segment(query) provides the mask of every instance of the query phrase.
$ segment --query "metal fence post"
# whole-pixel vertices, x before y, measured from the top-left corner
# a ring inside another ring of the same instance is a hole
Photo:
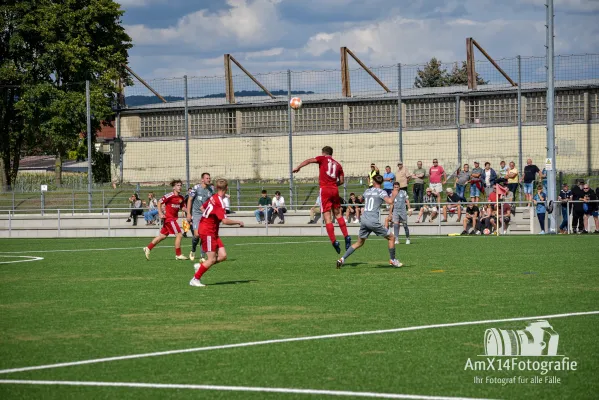
[[[462,137],[461,133],[460,112],[460,97],[458,94],[456,97],[456,116],[457,138],[457,149],[458,163],[461,167],[462,161]]]
[[[240,204],[241,206],[241,191],[240,182],[238,179],[236,182],[237,204],[237,210],[238,212],[241,211]]]
[[[61,227],[61,218],[60,209],[58,209],[57,212],[57,219],[58,217],[57,224],[57,236],[60,237]]]
[[[12,209],[14,213],[15,207],[15,192],[13,188],[12,193]]]
[[[105,201],[105,192],[103,188],[102,193],[102,215],[104,215]]]
[[[401,63],[398,63],[397,67],[398,77],[398,97],[397,101],[398,105],[398,132],[399,138],[398,136],[399,146],[399,161],[403,161],[403,125],[402,104],[401,81]]]
[[[518,142],[518,170],[522,175],[523,171],[523,167],[522,133],[522,96],[521,89],[522,85],[521,76],[521,57],[519,54],[517,57],[518,75],[517,98],[517,103]]]
[[[87,187],[88,193],[88,212],[92,213],[91,212],[92,206],[92,188],[93,182],[92,159],[92,143],[91,120],[91,112],[90,89],[90,83],[88,79],[86,82],[86,98],[87,130],[87,139],[88,171],[88,183]]]
[[[44,216],[45,204],[45,193],[43,190],[41,193],[41,215]]]
[[[11,212],[8,213],[9,225],[9,237],[11,237],[12,233],[12,219]],[[13,211],[14,213],[14,208]]]
[[[547,198],[549,202],[555,202],[556,198],[556,161],[555,152],[554,97],[555,95],[554,80],[554,15],[553,0],[547,0],[547,72],[547,94],[546,98],[547,112],[547,156],[550,166],[546,166],[547,180]],[[555,214],[556,210],[554,206],[553,212],[548,214],[548,229],[547,233],[556,233],[556,222]]]
[[[112,236],[111,235],[111,217],[110,208],[107,209],[108,225],[108,237]]]
[[[184,75],[184,109],[185,117],[184,115],[185,135],[185,143],[186,165],[186,183],[188,189],[190,186],[190,169],[189,146],[189,137],[188,114],[188,84],[187,75]]]
[[[292,119],[292,109],[290,104],[291,96],[291,72],[288,68],[287,73],[288,95],[288,102],[287,106],[288,114],[288,140],[289,162],[289,203],[290,209],[295,210],[294,204],[293,187],[293,145],[292,136],[293,132]]]
[[[73,188],[72,193],[72,214],[74,217],[75,205],[75,192]]]

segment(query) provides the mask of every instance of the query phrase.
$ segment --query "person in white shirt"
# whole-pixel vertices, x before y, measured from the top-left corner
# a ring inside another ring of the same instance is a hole
[[[272,200],[273,215],[272,218],[271,223],[274,223],[274,219],[277,215],[280,219],[279,224],[284,224],[284,214],[288,211],[285,207],[285,203],[284,198],[279,191],[275,191],[275,196]]]
[[[310,210],[310,220],[307,224],[316,224],[319,217],[321,213],[321,199],[319,194],[315,203],[315,204]]]

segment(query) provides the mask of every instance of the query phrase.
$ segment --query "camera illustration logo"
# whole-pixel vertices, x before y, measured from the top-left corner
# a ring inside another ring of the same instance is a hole
[[[500,329],[494,328],[486,329],[484,337],[485,355],[490,356],[556,356],[558,349],[559,335],[546,320],[529,321],[526,327],[521,330]]]

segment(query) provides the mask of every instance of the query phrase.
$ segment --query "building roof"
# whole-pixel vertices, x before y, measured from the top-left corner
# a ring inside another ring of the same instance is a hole
[[[402,98],[408,98],[434,96],[438,97],[462,94],[479,94],[503,92],[516,92],[516,87],[507,84],[497,84],[479,85],[477,90],[471,90],[465,85],[442,87],[412,88],[402,89]],[[238,96],[235,105],[251,106],[256,105],[273,105],[287,102],[287,96],[277,96],[273,99],[267,96],[250,96],[244,97]],[[374,100],[397,99],[398,95],[397,91],[387,92],[375,91],[367,91],[355,92],[350,99],[355,100]],[[586,79],[582,80],[563,80],[555,82],[555,89],[569,89],[595,87],[599,87],[599,79]],[[329,102],[337,100],[341,102],[349,100],[347,98],[341,97],[339,93],[315,93],[301,95],[302,101],[310,103]],[[188,107],[215,107],[229,105],[224,97],[220,98],[188,98]],[[186,103],[182,100],[165,103],[150,104],[126,108],[125,110],[164,110],[184,107]],[[522,83],[522,90],[529,91],[546,90],[546,82]]]

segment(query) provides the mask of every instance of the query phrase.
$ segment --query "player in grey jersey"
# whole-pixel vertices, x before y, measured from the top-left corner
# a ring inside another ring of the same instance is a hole
[[[187,220],[191,223],[193,233],[192,244],[192,248],[189,256],[190,260],[194,260],[197,246],[200,242],[199,231],[199,225],[202,214],[203,213],[202,206],[214,193],[214,189],[211,185],[211,179],[210,174],[205,172],[201,177],[201,183],[194,186],[188,198],[187,205],[187,210],[191,210],[191,216],[188,212]],[[201,254],[201,259],[205,258],[205,254]]]
[[[362,215],[358,241],[348,248],[343,257],[337,261],[337,268],[341,267],[345,261],[354,251],[362,246],[371,233],[375,233],[376,235],[385,237],[388,241],[388,246],[390,258],[390,264],[397,267],[403,266],[396,258],[395,252],[394,235],[388,232],[380,221],[380,206],[384,203],[391,205],[399,192],[394,189],[391,198],[381,187],[384,178],[380,175],[375,175],[372,180],[374,185],[364,192],[364,210]]]
[[[394,182],[394,190],[399,191],[397,196],[395,197],[394,202],[390,211],[391,215],[391,221],[393,222],[393,226],[395,239],[395,244],[399,244],[399,226],[400,222],[403,225],[406,236],[406,244],[410,244],[410,237],[409,228],[407,224],[408,218],[408,210],[410,207],[409,199],[408,198],[407,192],[403,190],[399,190],[399,182]],[[411,216],[411,210],[410,213]]]

